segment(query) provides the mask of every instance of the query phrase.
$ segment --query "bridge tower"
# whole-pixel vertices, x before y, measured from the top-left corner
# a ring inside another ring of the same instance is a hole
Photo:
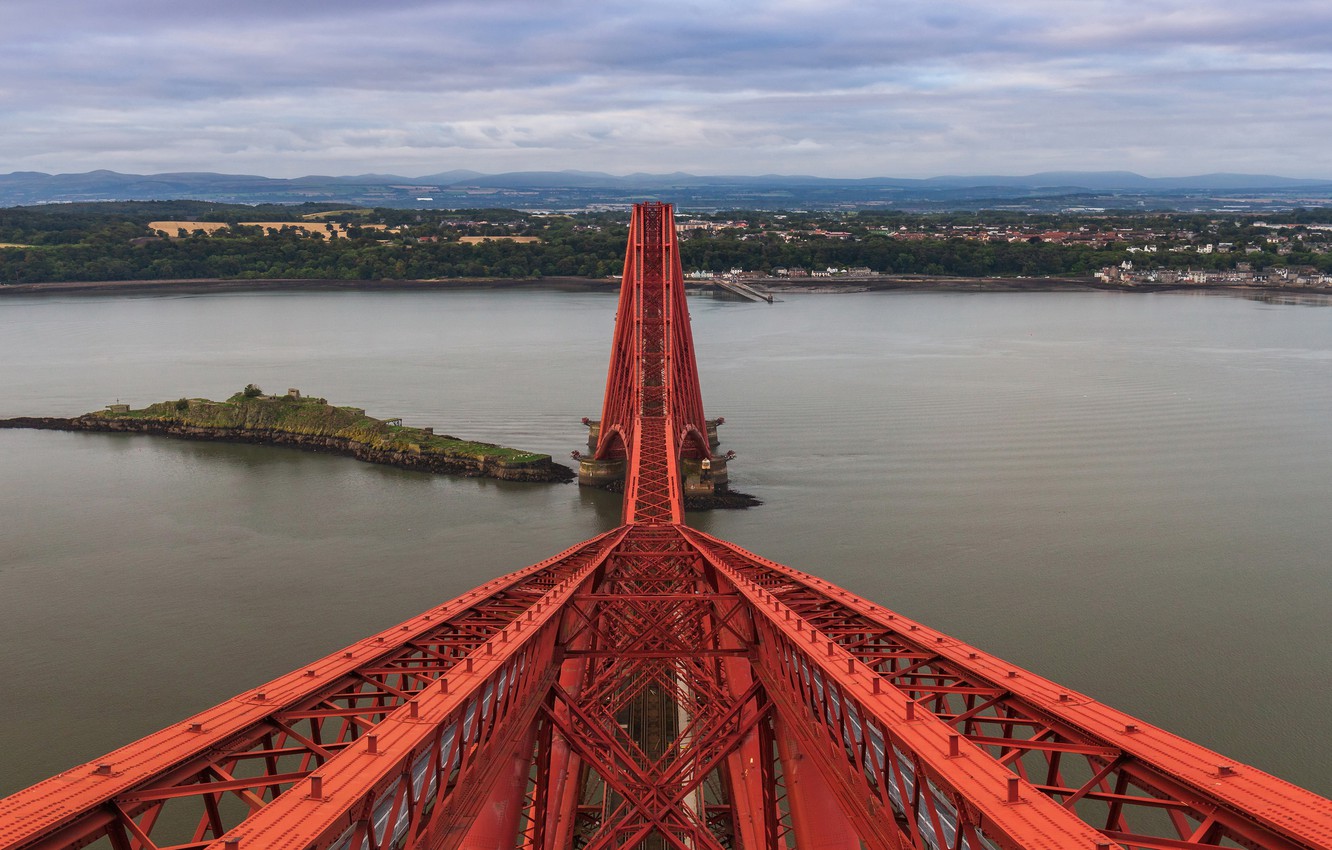
[[[1166,732],[807,573],[769,560],[684,525],[679,456],[707,457],[686,313],[664,258],[674,253],[669,207],[637,207],[604,417],[606,460],[621,452],[626,469],[624,521],[619,527],[481,587],[131,744],[0,801],[0,850],[611,850],[1057,850],[1332,849],[1332,802]],[[1187,658],[1152,658],[1144,662],[1186,664]]]
[[[657,441],[657,427],[668,441],[677,476],[686,493],[710,493],[727,485],[726,459],[715,455],[717,420],[705,420],[672,207],[662,203],[636,204],[632,215],[601,418],[588,421],[591,456],[580,460],[579,484],[598,486],[632,477],[645,444]]]

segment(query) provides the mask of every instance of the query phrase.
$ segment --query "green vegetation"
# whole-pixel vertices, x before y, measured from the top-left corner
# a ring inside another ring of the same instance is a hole
[[[278,431],[308,436],[340,438],[383,450],[508,463],[527,463],[549,458],[548,455],[532,453],[487,443],[462,440],[448,435],[435,435],[423,429],[394,425],[368,416],[359,408],[329,405],[324,398],[285,396],[266,396],[252,384],[223,402],[200,399],[183,399],[152,404],[145,408],[121,413],[104,411],[88,415],[97,417],[151,420],[204,428]]]
[[[0,209],[0,242],[23,247],[0,247],[0,285],[52,281],[204,279],[395,279],[605,277],[621,272],[628,213],[610,212],[550,215],[495,209],[459,210],[346,209],[330,204],[255,207],[187,201],[55,205]],[[701,215],[678,211],[677,220],[695,219],[711,225],[683,232],[680,243],[685,270],[862,268],[881,273],[968,276],[1084,276],[1131,259],[1137,269],[1233,269],[1243,262],[1258,270],[1301,266],[1332,272],[1328,243],[1332,209],[1318,209],[1266,215],[1139,212],[1032,214],[1001,211],[925,214],[879,211],[799,213],[740,211]],[[248,220],[307,222],[316,219],[346,225],[349,239],[291,230],[269,233],[233,225]],[[233,226],[215,235],[159,236],[147,228],[154,219],[230,222]],[[540,243],[489,242],[463,245],[462,236],[539,236]],[[1050,230],[1097,237],[1052,240],[1041,235]],[[1205,254],[1206,243],[1225,243],[1231,247]]]

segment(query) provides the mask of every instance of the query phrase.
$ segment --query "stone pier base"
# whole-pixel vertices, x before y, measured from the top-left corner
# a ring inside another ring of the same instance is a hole
[[[679,461],[684,492],[687,495],[704,495],[727,489],[728,477],[726,461],[720,458],[714,458],[709,461],[705,461],[683,458]]]
[[[600,461],[589,458],[579,460],[578,484],[585,486],[603,487],[611,482],[623,479],[626,473],[627,462],[623,460],[612,460]]]
[[[727,462],[724,458],[716,457],[707,461],[681,458],[680,465],[683,490],[686,496],[710,495],[728,490]],[[612,460],[600,461],[590,458],[584,458],[579,461],[578,479],[579,485],[601,487],[624,478],[627,470],[627,460]],[[601,422],[597,420],[585,419],[588,429],[588,446],[591,451],[595,451],[599,442]],[[707,437],[711,451],[719,446],[717,429],[722,420],[707,420]]]

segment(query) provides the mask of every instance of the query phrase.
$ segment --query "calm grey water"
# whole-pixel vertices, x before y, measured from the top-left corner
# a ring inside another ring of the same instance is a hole
[[[865,294],[792,297],[776,306],[691,301],[707,412],[726,417],[722,447],[737,450],[733,483],[767,502],[756,510],[691,516],[690,523],[776,559],[813,572],[1131,713],[1324,794],[1332,794],[1332,380],[1332,311],[1325,303],[1273,304],[1223,297],[1103,294]],[[503,573],[539,560],[617,523],[619,498],[570,486],[534,486],[432,477],[299,452],[118,436],[0,430],[0,795],[91,758]],[[186,395],[224,397],[252,381],[271,391],[291,387],[417,424],[565,456],[585,440],[578,418],[599,413],[615,299],[597,294],[475,292],[281,294],[0,300],[0,415],[73,415],[119,399],[137,404]]]

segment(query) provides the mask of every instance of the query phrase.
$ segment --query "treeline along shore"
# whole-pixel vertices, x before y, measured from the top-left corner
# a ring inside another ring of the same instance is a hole
[[[0,210],[0,291],[31,284],[158,282],[169,285],[296,280],[320,287],[418,284],[422,286],[482,285],[487,281],[600,281],[621,273],[628,219],[623,211],[544,213],[497,209],[450,210],[345,208],[330,204],[255,207],[187,201],[56,204]],[[841,273],[917,278],[916,287],[947,279],[1088,281],[1109,269],[1132,270],[1133,274],[1227,272],[1278,285],[1300,276],[1321,285],[1332,273],[1332,209],[1213,214],[1134,210],[1041,214],[1000,211],[925,213],[864,209],[831,211],[677,213],[681,261],[686,274],[749,274],[808,279]]]
[[[201,278],[149,280],[69,281],[0,285],[0,295],[50,295],[195,294],[237,292],[294,291],[441,291],[469,289],[547,289],[618,292],[620,279],[569,277],[510,279],[480,277],[426,280],[402,279],[369,280],[325,278],[284,278],[262,279]]]
[[[378,280],[320,279],[233,279],[213,278],[150,280],[78,281],[0,285],[0,296],[67,295],[114,295],[244,293],[275,291],[332,292],[336,291],[433,292],[494,289],[618,293],[620,278],[557,277],[510,279],[480,277],[431,280],[393,279]],[[842,294],[871,291],[1036,292],[1116,291],[1145,293],[1175,291],[1261,292],[1306,294],[1332,291],[1276,281],[1236,284],[1202,284],[1191,282],[1153,283],[1102,280],[1095,277],[976,277],[909,275],[880,275],[863,277],[845,276],[818,279],[752,278],[746,282],[772,293]],[[710,281],[686,281],[690,288],[710,288]]]
[[[302,397],[295,389],[282,396],[267,396],[252,385],[223,403],[199,398],[156,403],[140,410],[121,404],[73,418],[21,417],[0,420],[0,427],[70,431],[145,434],[181,439],[280,446],[351,457],[362,461],[417,471],[525,482],[570,482],[576,477],[572,469],[553,462],[549,455],[434,434],[432,429],[401,426],[400,420],[378,420],[358,408],[329,405],[325,399]]]

